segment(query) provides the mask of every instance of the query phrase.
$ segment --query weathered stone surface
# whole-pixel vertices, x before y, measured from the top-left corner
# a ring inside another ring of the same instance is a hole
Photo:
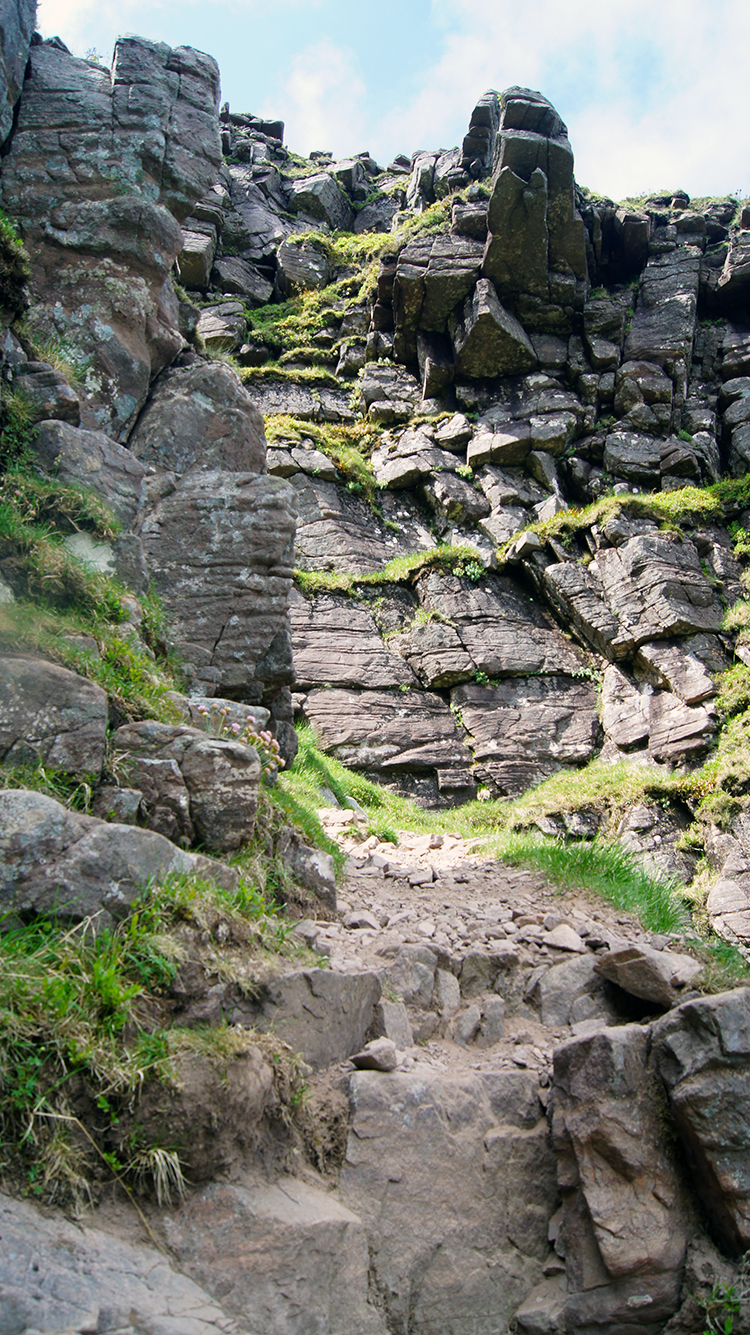
[[[587,567],[576,562],[566,561],[547,566],[543,574],[543,586],[552,605],[565,620],[569,622],[592,648],[610,658],[618,660],[626,656],[633,647],[632,629],[623,620],[605,595],[605,589],[598,570],[593,563]]]
[[[176,488],[163,495],[146,517],[140,533],[152,582],[170,615],[175,640],[199,680],[211,680],[221,694],[274,709],[276,697],[293,680],[287,602],[291,579],[296,506],[290,484],[281,479],[195,468],[182,478]]]
[[[434,990],[440,984],[437,975],[437,955],[426,945],[407,944],[402,946],[387,971],[387,984],[402,1000],[405,1004],[423,1008],[428,1008],[432,1004]],[[458,1007],[458,1001],[454,1009]]]
[[[277,253],[277,282],[281,295],[287,297],[299,290],[310,290],[324,288],[330,280],[330,263],[326,251],[320,244],[302,237],[283,241]]]
[[[30,418],[34,423],[47,419],[54,419],[70,423],[75,426],[79,424],[81,413],[78,395],[73,391],[63,374],[47,363],[31,361],[23,364],[15,369],[15,383],[27,402]]]
[[[290,613],[296,684],[301,690],[326,684],[376,689],[417,684],[414,674],[399,656],[386,648],[370,613],[347,598],[328,595],[309,600],[293,590],[290,601]]]
[[[250,263],[269,263],[273,261],[279,246],[288,235],[297,229],[299,225],[280,215],[287,210],[284,201],[264,192],[259,182],[254,179],[252,166],[233,162],[228,168],[228,184],[233,210],[227,214],[222,235],[222,246],[233,250]]]
[[[690,541],[675,542],[659,534],[640,534],[629,539],[620,547],[601,550],[597,555],[596,564],[610,606],[617,611],[636,643],[678,635],[689,635],[698,631],[717,631],[720,625],[721,611],[716,595],[703,572],[695,547]]]
[[[733,876],[728,873],[718,879],[710,889],[706,905],[713,929],[720,935],[732,941],[737,939],[745,945],[750,939],[750,877],[742,873]]]
[[[669,692],[658,692],[651,696],[649,712],[649,745],[651,753],[657,761],[677,762],[705,751],[711,743],[716,729],[716,714],[713,706],[686,706],[679,697]]]
[[[387,1073],[396,1070],[398,1063],[398,1057],[395,1043],[385,1036],[381,1036],[368,1042],[362,1051],[352,1055],[350,1059],[355,1068],[362,1070],[373,1070]]]
[[[452,322],[451,331],[456,360],[457,373],[475,378],[522,374],[534,368],[538,362],[532,346],[521,325],[501,304],[494,287],[487,278],[479,280],[473,293],[467,300],[459,317]]]
[[[386,401],[415,408],[421,397],[421,388],[416,378],[403,368],[391,365],[380,365],[376,363],[368,363],[365,368],[365,372],[361,388],[361,399],[364,407],[370,408],[373,403]]]
[[[117,43],[112,70],[77,58],[51,43],[33,47],[18,125],[2,167],[2,197],[20,224],[32,261],[30,286],[34,302],[33,329],[43,337],[64,338],[76,359],[92,361],[81,408],[84,426],[104,429],[121,438],[126,435],[145,399],[151,376],[172,360],[182,343],[177,302],[167,278],[183,240],[178,224],[213,183],[221,160],[217,117],[219,81],[215,61],[195,51],[126,38]]]
[[[30,1202],[0,1197],[0,1229],[4,1242],[0,1268],[0,1296],[6,1329],[20,1335],[30,1332],[77,1332],[98,1327],[131,1331],[148,1329],[155,1335],[173,1335],[177,1328],[189,1335],[239,1335],[248,1327],[235,1324],[226,1307],[211,1299],[207,1290],[174,1269],[165,1256],[154,1248],[128,1242],[76,1220],[75,1224],[60,1215],[41,1211]]]
[[[367,572],[382,569],[383,565],[394,556],[432,547],[434,539],[427,528],[409,514],[399,514],[399,532],[397,536],[384,530],[364,501],[344,489],[318,479],[299,474],[290,481],[297,498],[299,517],[296,539],[295,563],[303,569],[335,569],[350,572]],[[388,493],[383,493],[384,513],[387,509]]]
[[[485,496],[464,479],[450,473],[444,473],[423,484],[423,491],[428,503],[439,518],[448,523],[463,525],[471,525],[490,514],[491,508]]]
[[[273,293],[273,284],[252,264],[238,257],[225,257],[216,260],[211,271],[211,280],[214,286],[223,293],[236,293],[251,305],[263,305],[270,301]]]
[[[698,657],[679,644],[668,644],[657,641],[640,644],[636,661],[659,685],[667,687],[687,705],[696,705],[716,694],[716,688],[712,677]]]
[[[73,812],[39,792],[8,789],[0,792],[0,891],[4,910],[26,917],[37,914],[56,915],[75,922],[91,917],[104,928],[127,916],[132,902],[153,884],[172,872],[194,873],[232,890],[237,884],[236,872],[203,856],[184,852],[159,834],[125,825],[109,823]]]
[[[400,1329],[408,1322],[416,1335],[469,1328],[478,1335],[489,1335],[503,1327],[519,1300],[538,1279],[547,1249],[547,1223],[554,1194],[554,1169],[543,1119],[527,1130],[497,1119],[481,1077],[358,1072],[351,1079],[352,1120],[341,1184],[342,1201],[361,1217],[367,1233],[376,1288],[384,1304],[389,1328]]]
[[[179,276],[183,286],[189,290],[205,291],[209,287],[217,242],[215,227],[197,230],[186,227],[182,233],[182,245],[177,258]]]
[[[747,294],[750,287],[750,238],[743,232],[732,238],[718,283],[718,291],[724,308],[730,312],[737,312],[742,309],[747,300]]]
[[[645,746],[648,742],[650,722],[650,696],[640,692],[631,680],[613,663],[605,669],[602,690],[602,725],[607,736],[618,748],[626,751]]]
[[[583,666],[583,655],[528,598],[514,581],[506,577],[490,575],[477,584],[468,578],[429,572],[417,583],[420,603],[429,612],[443,618],[454,627],[476,670],[490,677],[575,672]]]
[[[492,168],[496,134],[499,128],[501,111],[499,96],[494,90],[488,90],[479,100],[471,114],[468,132],[462,143],[461,160],[463,168],[476,178],[486,175]]]
[[[242,302],[231,301],[203,307],[199,317],[196,332],[209,352],[232,352],[239,348],[245,339],[247,323]]]
[[[38,658],[24,657],[1,657],[0,662],[0,758],[12,766],[34,765],[40,762],[73,774],[99,774],[104,760],[108,711],[106,694],[98,685],[56,664]]]
[[[678,1304],[682,1268],[690,1225],[676,1170],[667,1152],[664,1131],[659,1121],[655,1079],[648,1066],[649,1034],[642,1026],[626,1025],[568,1041],[556,1049],[554,1060],[555,1119],[554,1130],[564,1209],[561,1235],[564,1248],[569,1292],[566,1307],[566,1329],[608,1328],[622,1330],[654,1329],[673,1314]]]
[[[234,852],[251,838],[254,830],[261,768],[256,749],[229,738],[212,737],[197,728],[147,721],[123,726],[114,734],[113,744],[124,757],[122,762],[129,786],[140,789],[143,794],[141,812],[144,825],[175,842],[190,844],[197,842],[217,852]]]
[[[506,466],[512,466],[524,463],[532,448],[531,429],[527,422],[510,422],[493,431],[488,429],[477,432],[469,443],[467,450],[467,464],[473,467],[478,467],[483,464],[490,463]]]
[[[361,1220],[327,1191],[298,1179],[275,1183],[261,1182],[252,1186],[217,1183],[204,1189],[167,1220],[167,1241],[183,1269],[202,1282],[209,1293],[221,1293],[222,1307],[236,1318],[244,1331],[262,1332],[266,1335],[353,1335],[386,1335],[381,1315],[368,1301],[368,1248]]]
[[[125,528],[129,528],[135,518],[142,493],[144,467],[131,451],[119,445],[101,432],[83,431],[61,421],[43,421],[38,424],[34,437],[33,448],[35,463],[62,483],[89,489],[108,505]]]
[[[595,960],[589,952],[580,956],[555,965],[545,972],[538,982],[538,992],[542,1023],[553,1029],[595,1019],[604,1024],[617,1018],[604,993],[603,983],[596,973]]]
[[[684,989],[699,978],[702,967],[693,957],[668,950],[658,951],[641,943],[612,948],[597,958],[595,969],[598,974],[619,986],[631,995],[651,1002],[660,1007],[669,1008],[678,1002]]]
[[[343,974],[323,969],[312,969],[284,975],[263,985],[254,997],[238,1000],[229,1021],[272,1032],[317,1069],[345,1060],[362,1047],[373,1020],[375,1006],[380,999],[381,986],[376,973]]]
[[[413,1035],[406,1007],[403,1002],[381,1000],[376,1006],[373,1021],[372,1029],[377,1037],[383,1036],[391,1040],[397,1049],[402,1050],[410,1048],[413,1044]]]
[[[461,685],[451,691],[451,702],[460,712],[477,763],[499,793],[516,794],[565,765],[581,765],[592,757],[599,730],[595,691],[591,685],[563,677],[549,676],[509,680],[495,686]]]
[[[607,436],[604,454],[604,468],[615,476],[650,489],[658,488],[661,474],[661,460],[658,442],[649,437],[629,432],[614,432]]]
[[[331,752],[344,763],[359,769],[373,769],[385,775],[405,769],[423,771],[436,767],[467,766],[472,758],[465,745],[460,741],[452,714],[440,697],[419,691],[390,694],[378,691],[355,692],[334,689],[324,691],[315,689],[307,697],[304,708],[305,715],[316,731],[323,750]]]
[[[434,688],[443,688],[474,677],[477,669],[456,628],[433,620],[397,635],[390,641],[390,647],[405,659],[424,685]]]
[[[654,1057],[661,1077],[666,1087],[670,1108],[690,1164],[692,1180],[719,1245],[733,1256],[745,1251],[750,1243],[750,1177],[748,1173],[750,1142],[750,989],[746,988],[687,1001],[653,1026]]]
[[[160,377],[130,439],[130,450],[145,464],[151,464],[179,475],[195,468],[200,471],[218,469],[239,473],[265,473],[265,440],[262,419],[252,399],[233,370],[221,363],[196,360],[193,364],[171,368]]]
[[[21,93],[36,16],[35,0],[7,0],[3,6],[2,23],[2,37],[0,41],[0,144],[4,143],[12,129],[14,107]]]
[[[513,88],[502,93],[503,106],[488,215],[489,235],[482,272],[496,283],[500,296],[523,294],[581,308],[587,272],[583,223],[575,208],[572,154],[565,125],[547,100],[529,89]]]
[[[624,360],[644,359],[658,364],[672,377],[676,390],[685,391],[695,329],[700,269],[700,250],[691,246],[681,246],[669,254],[651,257],[643,273],[637,306],[625,343]]]
[[[346,195],[332,175],[327,172],[321,172],[292,182],[290,204],[291,211],[326,223],[333,229],[348,231],[353,220],[353,212]]]
[[[408,362],[416,361],[416,330],[442,334],[453,309],[469,295],[480,275],[483,249],[481,242],[465,237],[450,235],[423,236],[408,244],[400,253],[393,286],[393,304],[395,324],[394,344],[397,357]]]

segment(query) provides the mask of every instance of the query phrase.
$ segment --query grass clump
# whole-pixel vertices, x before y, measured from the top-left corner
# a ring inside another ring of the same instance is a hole
[[[532,523],[524,530],[536,533],[544,540],[550,537],[558,537],[563,540],[593,526],[603,524],[620,514],[656,520],[666,528],[674,528],[685,522],[704,522],[721,520],[725,515],[750,506],[750,475],[741,478],[725,480],[705,487],[687,486],[673,491],[635,494],[620,496],[608,495],[586,506],[563,511],[548,520]],[[510,548],[520,535],[521,530],[498,550],[498,560],[506,561]]]
[[[352,592],[358,585],[369,586],[391,583],[413,584],[420,574],[429,569],[439,569],[459,577],[467,577],[475,582],[485,574],[478,551],[468,545],[456,546],[442,544],[425,551],[397,557],[386,563],[380,571],[354,575],[347,572],[331,571],[306,571],[299,569],[294,570],[294,581],[303,593],[311,595],[320,592]]]
[[[252,968],[264,963],[265,952],[286,949],[286,927],[264,896],[244,878],[234,893],[184,875],[174,876],[147,892],[128,918],[113,931],[96,931],[90,919],[68,929],[49,919],[21,925],[6,917],[0,927],[0,1169],[22,1190],[48,1201],[83,1203],[92,1197],[99,1183],[114,1175],[126,1187],[151,1188],[162,1201],[179,1192],[183,1176],[175,1149],[149,1140],[148,1127],[140,1127],[124,1158],[115,1128],[123,1116],[138,1122],[137,1097],[147,1082],[169,1085],[175,1080],[174,1059],[191,1044],[192,1036],[160,1027],[161,998],[174,980],[182,961],[197,954],[207,974],[220,979],[222,951],[228,955],[225,975],[234,981],[232,945],[242,946],[243,982],[249,992]],[[221,1030],[211,1030],[204,1041],[205,1049],[225,1058]],[[245,1048],[253,1036],[239,1035]]]
[[[95,682],[107,692],[111,704],[123,720],[154,718],[166,722],[180,722],[180,717],[167,697],[168,692],[175,689],[175,681],[170,664],[163,660],[159,662],[148,645],[120,624],[121,603],[115,603],[114,622],[109,619],[110,608],[105,605],[99,612],[89,607],[62,611],[36,602],[20,602],[0,606],[0,641],[30,653],[38,653]],[[149,629],[142,624],[141,631],[145,636]],[[110,595],[113,600],[117,594],[110,589]]]
[[[379,441],[380,433],[378,429],[363,421],[348,425],[324,423],[316,424],[282,414],[266,416],[265,421],[266,436],[269,444],[298,444],[303,438],[311,439],[317,447],[331,459],[346,480],[350,490],[360,492],[368,502],[373,502],[380,490],[375,480],[370,461],[372,451]]]
[[[517,836],[508,837],[504,844],[503,857],[508,861],[537,869],[562,890],[584,890],[604,900],[620,910],[635,914],[649,931],[663,933],[682,933],[690,924],[688,909],[680,897],[683,886],[648,872],[617,843],[596,839],[589,842],[565,842]]]
[[[66,535],[84,530],[103,542],[115,536],[119,526],[108,508],[90,492],[35,475],[26,465],[14,464],[0,480],[0,552],[17,601],[0,605],[0,640],[28,652],[39,652],[103,686],[123,719],[150,717],[177,722],[173,708],[165,698],[175,685],[172,666],[166,660],[166,620],[157,598],[148,595],[141,600],[143,616],[137,631],[128,622],[127,589],[115,579],[90,567],[71,553],[65,544]]]
[[[27,399],[22,392],[3,386],[0,392],[0,470],[5,470],[10,466],[27,462],[34,423],[32,411]]]
[[[15,223],[5,214],[0,211],[0,305],[4,311],[6,320],[12,321],[20,317],[27,308],[26,284],[30,273],[30,262],[29,257],[22,243]]]
[[[308,366],[292,368],[268,362],[264,366],[239,368],[238,373],[243,383],[247,384],[286,381],[311,387],[341,389],[340,383],[333,373],[320,366]]]

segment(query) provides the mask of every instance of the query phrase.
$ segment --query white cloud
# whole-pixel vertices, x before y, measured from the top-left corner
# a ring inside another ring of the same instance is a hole
[[[591,187],[617,196],[679,183],[695,194],[750,187],[748,116],[746,110],[746,58],[750,43],[750,8],[744,0],[631,0],[627,7],[608,0],[592,6],[589,0],[535,0],[520,6],[516,0],[433,0],[434,18],[445,34],[442,56],[423,76],[411,99],[382,119],[376,141],[410,148],[449,146],[462,134],[475,100],[487,88],[519,84],[536,88],[554,101],[567,123],[576,157],[578,178]]]
[[[360,143],[365,134],[363,101],[367,90],[353,53],[324,39],[299,52],[287,68],[280,70],[277,90],[264,104],[261,114],[282,115],[285,121],[285,139],[297,153],[307,154],[314,149],[327,149],[340,156],[360,151]]]

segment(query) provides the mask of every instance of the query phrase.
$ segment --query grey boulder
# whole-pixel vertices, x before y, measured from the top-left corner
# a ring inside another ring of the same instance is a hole
[[[73,812],[42,793],[20,789],[0,791],[0,908],[17,916],[54,915],[76,923],[90,917],[101,927],[110,927],[129,913],[133,901],[170,873],[189,873],[214,881],[228,889],[237,887],[237,875],[229,868],[206,857],[185,852],[160,835],[126,825],[111,823]]]

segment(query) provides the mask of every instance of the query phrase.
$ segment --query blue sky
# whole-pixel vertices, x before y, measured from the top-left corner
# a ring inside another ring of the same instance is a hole
[[[214,54],[221,68],[223,96],[233,109],[280,117],[286,122],[286,143],[300,153],[323,147],[341,156],[368,149],[384,164],[398,152],[455,146],[464,134],[473,105],[485,90],[517,84],[537,88],[551,99],[568,125],[579,183],[616,198],[651,190],[683,188],[692,194],[750,193],[750,117],[747,112],[747,69],[750,52],[750,4],[744,0],[560,0],[346,0],[149,0],[40,0],[39,27],[45,36],[60,35],[76,55],[94,47],[108,63],[117,34],[129,31],[174,45],[191,45]]]

